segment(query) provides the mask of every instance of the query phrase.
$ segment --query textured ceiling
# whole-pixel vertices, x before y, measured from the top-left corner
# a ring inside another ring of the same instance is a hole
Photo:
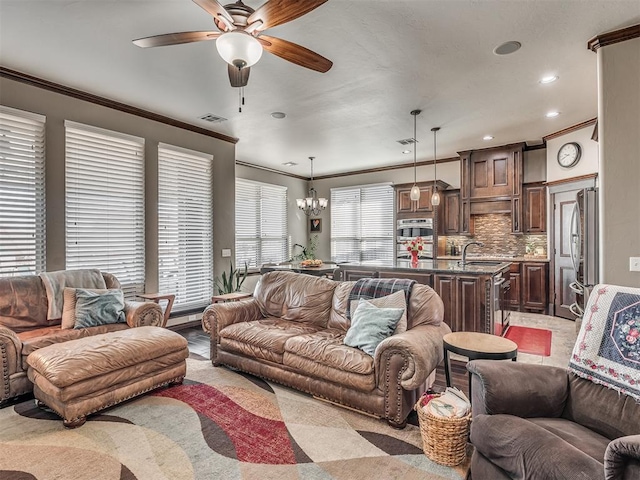
[[[131,39],[171,32],[215,29],[211,17],[191,0],[46,1],[0,0],[0,62],[3,66],[135,106],[239,138],[236,159],[301,175],[309,175],[308,156],[315,156],[316,176],[412,161],[412,155],[403,155],[397,140],[413,137],[412,109],[423,109],[418,119],[418,160],[433,159],[432,126],[443,127],[438,136],[438,158],[453,156],[457,151],[523,141],[539,144],[543,136],[597,116],[596,55],[585,48],[587,41],[595,35],[640,23],[640,1],[443,0],[383,1],[330,0],[314,11],[290,23],[270,29],[265,33],[301,44],[334,61],[334,67],[325,75],[299,67],[266,53],[252,69],[242,114],[238,112],[238,90],[229,86],[226,67],[212,41],[142,50],[131,43]],[[508,40],[518,40],[524,46],[512,56],[495,56],[492,49]],[[197,118],[209,112],[229,120],[213,125]],[[545,74],[557,74],[560,80],[546,86],[537,82]],[[269,115],[276,110],[288,113],[284,120],[275,120]],[[543,118],[550,109],[563,112],[555,119]],[[256,8],[263,2],[248,0],[244,3]],[[491,141],[481,140],[486,133],[496,137]],[[290,161],[300,164],[290,168],[281,164]]]

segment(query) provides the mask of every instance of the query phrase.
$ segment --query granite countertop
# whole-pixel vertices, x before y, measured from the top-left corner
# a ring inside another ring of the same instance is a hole
[[[549,262],[550,260],[545,256],[512,256],[514,257],[484,255],[480,256],[476,255],[468,255],[467,258],[468,261],[493,261],[516,262]],[[438,260],[460,260],[462,256],[438,256]]]
[[[393,270],[408,271],[422,273],[461,273],[477,275],[494,275],[504,271],[510,266],[511,262],[507,261],[492,261],[484,259],[480,262],[477,260],[468,259],[468,262],[474,263],[462,266],[459,260],[432,260],[424,259],[419,261],[417,267],[411,267],[411,260],[404,260],[398,259],[394,261],[386,261],[376,260],[350,263],[341,265],[339,267],[365,267],[374,270]]]

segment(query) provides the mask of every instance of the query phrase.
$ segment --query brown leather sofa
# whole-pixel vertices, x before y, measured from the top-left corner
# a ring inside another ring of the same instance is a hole
[[[416,284],[412,287],[408,309],[408,324],[406,332],[393,335],[380,343],[373,357],[358,349],[344,345],[343,340],[350,324],[345,314],[350,290],[355,282],[338,282],[324,278],[288,272],[269,272],[262,276],[252,299],[246,301],[211,305],[205,310],[202,321],[204,330],[211,334],[211,361],[215,366],[226,365],[277,382],[330,401],[384,418],[394,427],[403,427],[409,414],[425,387],[427,378],[443,358],[442,337],[451,330],[443,321],[443,302],[429,286]]]
[[[32,391],[33,385],[27,377],[27,356],[39,348],[66,341],[139,326],[161,326],[163,319],[162,309],[156,303],[130,302],[125,304],[126,322],[80,329],[61,329],[61,319],[47,321],[48,299],[41,277],[35,275],[11,277],[0,277],[0,351],[3,383],[0,392],[0,406],[7,403],[9,399]],[[108,289],[120,288],[120,282],[110,273],[101,272]]]
[[[486,360],[471,361],[467,366],[472,375],[472,399],[473,417],[470,439],[475,448],[471,462],[469,479],[477,480],[527,479],[536,480],[571,479],[598,480],[623,480],[640,479],[640,406],[634,399],[557,367]]]

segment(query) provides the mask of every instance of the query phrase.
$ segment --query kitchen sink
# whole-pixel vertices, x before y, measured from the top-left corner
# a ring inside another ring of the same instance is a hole
[[[495,266],[499,265],[504,262],[498,261],[479,261],[473,260],[475,261],[467,261],[465,265],[470,265],[475,266],[479,265],[486,266]]]

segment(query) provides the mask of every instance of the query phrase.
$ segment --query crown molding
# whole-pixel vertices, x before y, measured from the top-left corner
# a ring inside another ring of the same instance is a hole
[[[601,47],[618,43],[640,37],[640,23],[639,25],[635,25],[614,31],[601,34],[588,41],[587,48],[594,52],[596,52]]]
[[[216,132],[162,115],[135,107],[106,98],[59,84],[4,67],[0,65],[0,77],[8,78],[15,81],[47,90],[91,103],[102,106],[175,127],[235,144],[239,141],[239,139]]]
[[[579,130],[592,125],[595,125],[597,121],[597,117],[581,123],[568,127],[564,129],[547,135],[543,137],[543,141],[546,143],[548,140],[553,139],[566,134]]]

